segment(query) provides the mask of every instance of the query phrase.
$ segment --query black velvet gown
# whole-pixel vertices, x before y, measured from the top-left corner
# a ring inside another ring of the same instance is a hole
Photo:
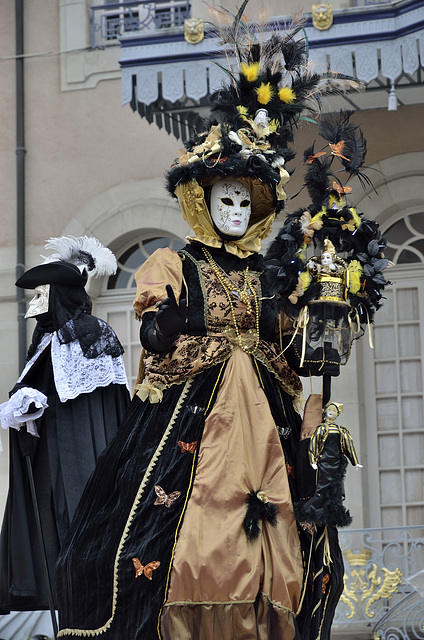
[[[171,283],[176,292],[183,290],[188,302],[188,323],[170,354],[144,353],[141,383],[116,437],[101,456],[95,472],[87,486],[59,558],[56,572],[59,608],[60,638],[101,636],[107,640],[137,639],[192,640],[288,640],[317,637],[311,627],[324,629],[323,639],[328,637],[322,617],[325,610],[330,623],[334,609],[321,580],[312,594],[312,579],[323,559],[321,542],[298,527],[291,506],[295,496],[295,462],[301,420],[294,407],[301,393],[301,382],[282,357],[276,337],[278,310],[275,298],[267,295],[267,278],[260,257],[234,258],[225,266],[237,289],[249,263],[250,287],[255,289],[257,313],[250,311],[234,292],[232,299],[233,313],[220,283],[197,242],[177,254],[167,249],[154,253],[136,276],[138,287],[136,312],[143,311],[142,333],[154,318],[154,303],[165,297],[165,284]],[[223,259],[220,250],[209,250],[217,261]],[[326,567],[327,582],[339,582]]]

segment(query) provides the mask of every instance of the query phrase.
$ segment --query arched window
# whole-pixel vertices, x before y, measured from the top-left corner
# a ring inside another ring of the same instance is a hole
[[[385,255],[397,265],[420,263],[424,263],[424,213],[414,213],[403,217],[390,226],[385,232],[387,246]]]
[[[185,243],[178,239],[169,237],[157,236],[159,237],[151,237],[144,239],[132,244],[117,257],[118,265],[117,273],[109,278],[107,288],[108,290],[127,289],[136,286],[134,278],[135,273],[141,265],[153,252],[159,248],[169,247],[169,248],[177,251],[183,247]]]

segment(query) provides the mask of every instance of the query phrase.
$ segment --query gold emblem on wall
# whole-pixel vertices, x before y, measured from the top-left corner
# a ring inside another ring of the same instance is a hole
[[[185,19],[184,24],[184,33],[185,39],[188,43],[192,44],[196,44],[202,41],[204,37],[204,23],[203,19],[189,18],[191,19]]]
[[[347,619],[353,619],[355,615],[357,606],[361,603],[368,618],[373,618],[376,612],[371,610],[372,605],[377,601],[381,599],[388,600],[398,591],[398,586],[402,581],[402,573],[399,569],[391,570],[384,567],[380,567],[374,562],[367,564],[371,555],[371,551],[363,549],[357,553],[350,550],[344,552],[345,560],[350,564],[350,578],[345,572],[344,577],[344,590],[340,599],[349,609],[349,613],[345,614]]]
[[[316,29],[321,30],[325,30],[330,28],[333,23],[333,11],[332,4],[318,4],[316,5],[312,5],[312,13],[313,25]]]

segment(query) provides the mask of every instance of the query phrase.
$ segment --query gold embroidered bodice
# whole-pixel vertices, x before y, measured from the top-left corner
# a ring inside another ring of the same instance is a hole
[[[229,287],[233,311],[223,287],[211,266],[204,260],[196,260],[188,254],[184,254],[185,261],[191,260],[197,275],[195,283],[192,269],[189,279],[180,257],[176,260],[174,251],[163,249],[151,256],[136,274],[138,289],[137,298],[134,306],[138,315],[146,311],[152,311],[156,302],[166,297],[165,286],[172,270],[170,266],[170,261],[175,270],[180,270],[179,276],[174,273],[173,290],[181,291],[184,282],[188,307],[189,320],[187,333],[182,333],[169,353],[165,354],[145,353],[143,365],[144,373],[144,393],[159,402],[164,389],[199,373],[206,368],[227,360],[235,349],[240,348],[238,333],[240,334],[248,351],[252,350],[252,356],[265,365],[267,369],[273,372],[284,391],[293,397],[301,395],[302,386],[298,377],[288,366],[283,356],[279,352],[279,345],[257,336],[259,323],[256,316],[255,304],[248,314],[247,307]],[[262,290],[259,272],[249,272],[249,281],[257,299],[259,318],[262,310]],[[226,275],[234,284],[234,292],[244,286],[244,272],[232,271]],[[203,318],[190,317],[190,309],[194,307],[192,296],[200,294],[202,298],[202,304],[196,306],[203,308]],[[151,284],[153,280],[159,283],[166,283],[155,292]],[[148,296],[144,292],[147,287],[150,292]],[[148,273],[149,283],[145,281]],[[140,299],[144,303],[141,309]]]

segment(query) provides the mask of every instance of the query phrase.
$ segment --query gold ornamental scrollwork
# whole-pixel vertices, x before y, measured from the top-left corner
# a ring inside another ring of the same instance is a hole
[[[356,553],[351,550],[344,552],[344,556],[351,568],[350,577],[345,572],[344,577],[344,590],[340,600],[349,608],[349,612],[345,615],[347,619],[353,619],[355,615],[358,603],[362,603],[367,617],[373,618],[376,612],[371,610],[372,605],[376,602],[381,599],[389,600],[398,590],[398,586],[402,581],[402,573],[399,569],[391,570],[384,567],[380,567],[375,563],[368,563],[371,556],[371,550],[363,549]]]
[[[203,19],[190,18],[184,20],[184,36],[186,41],[191,44],[198,44],[203,40],[204,36],[204,23]]]
[[[332,26],[333,22],[333,11],[332,4],[328,4],[322,3],[323,4],[312,5],[312,17],[313,25],[316,29],[321,30],[327,30]]]

